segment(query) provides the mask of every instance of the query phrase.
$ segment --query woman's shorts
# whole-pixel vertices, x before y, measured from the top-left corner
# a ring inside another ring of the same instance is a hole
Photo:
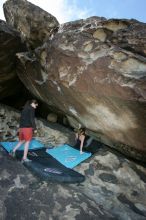
[[[22,140],[27,141],[31,141],[33,134],[33,129],[31,128],[20,128],[19,135],[19,141],[24,141]]]

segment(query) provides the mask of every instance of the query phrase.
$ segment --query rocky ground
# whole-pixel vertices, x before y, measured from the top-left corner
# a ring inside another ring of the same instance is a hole
[[[128,159],[116,152],[114,152],[105,146],[102,146],[94,156],[89,160],[77,167],[76,170],[86,176],[86,180],[78,189],[84,194],[94,201],[99,205],[104,207],[104,209],[115,216],[116,216],[116,219],[123,220],[142,220],[146,219],[146,199],[145,195],[146,189],[146,170],[144,166],[137,163]]]
[[[107,220],[111,219],[120,220],[146,220],[146,200],[145,196],[146,188],[146,169],[142,166],[135,163],[121,156],[109,151],[106,147],[101,147],[93,157],[75,168],[78,171],[86,175],[86,181],[81,184],[63,184],[47,182],[43,182],[34,176],[19,162],[11,159],[4,150],[0,147],[0,219],[5,220],[26,220],[24,219],[33,220],[83,220],[99,220],[103,219]]]
[[[71,220],[76,219],[80,220],[82,219],[86,220],[93,219],[115,219],[112,214],[109,213],[103,209],[103,206],[99,205],[93,200],[80,191],[79,186],[63,185],[56,183],[50,183],[42,182],[34,177],[21,163],[13,160],[9,158],[5,152],[1,148],[0,155],[0,220],[26,220],[24,219],[32,220]]]

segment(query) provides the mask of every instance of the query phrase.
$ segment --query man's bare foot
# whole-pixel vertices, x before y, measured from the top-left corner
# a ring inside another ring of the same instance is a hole
[[[80,150],[80,154],[83,154],[82,150],[81,152]]]

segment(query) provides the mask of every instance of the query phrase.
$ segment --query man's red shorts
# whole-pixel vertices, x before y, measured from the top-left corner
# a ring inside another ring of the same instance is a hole
[[[33,129],[31,128],[20,128],[19,135],[19,141],[23,141],[23,140],[27,141],[31,141],[33,134]]]

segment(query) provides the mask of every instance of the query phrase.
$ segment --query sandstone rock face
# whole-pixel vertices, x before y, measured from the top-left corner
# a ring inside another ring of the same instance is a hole
[[[17,55],[20,62],[18,66],[18,75],[27,88],[37,97],[53,109],[67,116],[68,120],[72,126],[77,127],[79,124],[84,126],[100,141],[132,157],[146,161],[146,89],[146,24],[133,20],[122,20],[116,19],[106,20],[105,18],[93,17],[83,20],[66,23],[60,26],[58,32],[51,36],[59,23],[47,13],[36,7],[26,1],[8,0],[4,6],[7,22],[19,30],[24,37],[30,47],[37,49],[32,53],[21,53]]]
[[[56,123],[57,121],[57,115],[53,113],[49,113],[47,117],[47,119],[49,122],[53,122]]]
[[[19,33],[8,25],[4,21],[0,20],[0,99],[4,99],[3,98],[14,94],[21,88],[22,84],[18,77],[17,78],[16,69],[16,53],[22,51],[22,46],[21,39]]]
[[[11,25],[21,32],[21,34],[22,38],[26,41],[28,46],[32,49],[33,49],[39,46],[54,33],[55,29],[57,28],[59,23],[58,22],[55,17],[36,6],[30,3],[25,0],[8,0],[4,5],[4,12],[6,19],[7,23]]]
[[[68,116],[69,120],[73,126],[80,124],[84,126],[94,134],[98,140],[132,157],[146,161],[146,82],[146,59],[145,52],[146,42],[145,37],[146,29],[146,25],[134,20],[107,20],[103,18],[93,17],[85,20],[81,20],[64,24],[60,26],[59,31],[55,35],[50,42],[35,50],[35,54],[19,54],[18,57],[21,63],[19,67],[25,70],[18,73],[20,78],[33,94],[46,103],[54,108],[58,109]]]

